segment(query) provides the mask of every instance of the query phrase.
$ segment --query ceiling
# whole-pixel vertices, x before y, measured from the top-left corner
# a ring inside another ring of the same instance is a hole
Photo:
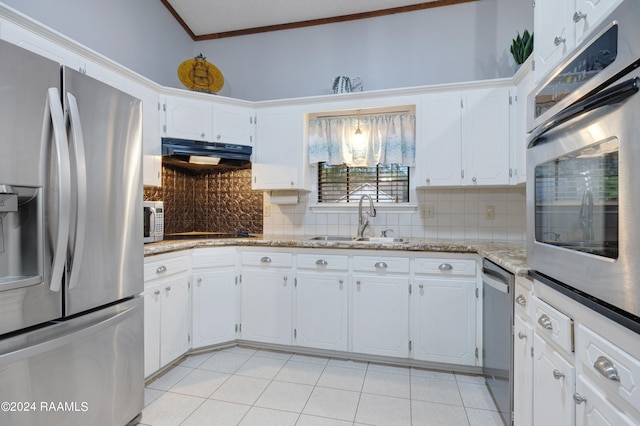
[[[287,29],[367,18],[468,2],[476,0],[430,0],[426,1],[408,0],[303,0],[161,0],[194,40],[206,40]]]

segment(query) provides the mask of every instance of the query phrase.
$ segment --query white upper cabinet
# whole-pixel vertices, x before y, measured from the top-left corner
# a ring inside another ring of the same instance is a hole
[[[537,82],[549,72],[583,40],[606,16],[610,11],[622,2],[622,0],[536,0],[534,9],[535,59],[535,78]]]
[[[522,66],[515,76],[516,81],[515,96],[515,111],[513,111],[512,126],[513,133],[511,139],[511,159],[513,170],[511,178],[511,182],[515,184],[525,183],[526,179],[526,154],[528,134],[527,131],[527,100],[529,92],[534,88],[534,74],[531,69],[532,58],[530,57]]]
[[[163,104],[164,121],[162,132],[163,137],[205,141],[212,140],[211,133],[212,129],[211,124],[211,104],[202,100],[190,99],[185,97],[167,96]]]
[[[266,107],[257,111],[257,138],[252,167],[252,190],[308,190],[305,178],[309,168],[306,163],[303,140],[303,114],[298,106],[279,106],[275,107]]]
[[[420,106],[419,119],[420,126],[417,153],[416,187],[474,185],[509,185],[511,172],[510,159],[510,93],[507,87],[437,93],[424,95]]]
[[[213,141],[217,142],[253,146],[255,123],[255,114],[253,109],[246,107],[227,105],[213,105],[213,116],[212,129]]]
[[[153,89],[135,81],[130,81],[128,87],[128,92],[142,101],[142,123],[143,127],[142,131],[143,143],[143,184],[146,186],[162,186],[162,179],[161,144],[159,122],[160,124],[160,106],[158,93]]]

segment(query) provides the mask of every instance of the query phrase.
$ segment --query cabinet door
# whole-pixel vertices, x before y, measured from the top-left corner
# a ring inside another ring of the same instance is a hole
[[[296,289],[296,314],[295,343],[300,346],[343,351],[347,351],[348,315],[347,279],[345,275],[319,273],[298,273]]]
[[[222,269],[203,272],[194,272],[193,277],[194,284],[192,298],[193,322],[193,347],[195,348],[227,342],[235,340],[236,314],[236,274],[235,269]]]
[[[221,105],[213,106],[213,140],[216,142],[253,146],[254,122],[254,113],[252,109],[237,106]]]
[[[144,306],[144,371],[145,378],[156,372],[160,367],[160,341],[161,313],[160,286],[158,285],[146,289],[143,294]]]
[[[535,45],[534,53],[535,63],[535,77],[536,81],[541,80],[565,55],[571,51],[575,45],[575,35],[574,24],[572,20],[574,11],[574,0],[536,0],[534,10],[534,23]]]
[[[561,425],[574,425],[575,404],[573,398],[575,386],[575,367],[548,343],[536,333],[534,333],[534,364],[533,369],[534,373],[533,400],[534,426]]]
[[[602,19],[615,7],[622,3],[622,0],[575,0],[575,13],[572,17],[575,23],[576,37],[576,44],[579,44]]]
[[[514,316],[514,347],[513,362],[514,378],[514,424],[524,426],[532,424],[533,412],[532,413],[533,373],[533,362],[532,351],[533,327],[529,324],[518,315]]]
[[[281,271],[268,271],[244,270],[242,274],[242,328],[241,335],[243,340],[290,345],[292,344],[292,309],[293,285],[290,272]]]
[[[598,388],[586,378],[581,375],[577,377],[576,390],[576,400],[581,402],[576,405],[576,426],[626,426],[639,425],[638,420],[633,420],[613,405],[611,403],[604,390]]]
[[[188,276],[185,272],[175,276],[166,278],[160,283],[161,299],[161,319],[160,323],[161,333],[160,357],[161,367],[166,365],[182,355],[190,348],[190,340],[189,331],[191,319],[189,304],[189,289]]]
[[[418,144],[417,149],[416,185],[420,187],[429,186],[443,186],[460,185],[462,181],[461,176],[462,169],[461,162],[461,143],[462,139],[461,128],[461,94],[457,92],[429,95],[424,96],[420,105],[420,125],[418,129],[422,143]]]
[[[304,178],[309,168],[305,161],[306,156],[303,147],[303,137],[302,124],[303,116],[298,107],[276,107],[257,110],[257,137],[252,172],[252,190],[272,190],[305,189],[305,183]]]
[[[496,89],[476,90],[467,92],[463,112],[463,140],[462,149],[466,164],[464,178],[464,183],[471,185],[501,185],[509,183],[510,156],[510,117],[509,88],[497,88]]]
[[[512,162],[515,168],[512,182],[518,184],[526,181],[526,166],[527,128],[527,100],[529,92],[533,90],[534,82],[534,73],[530,70],[531,64],[528,60],[523,66],[529,67],[526,74],[518,84],[516,88],[516,113],[514,123],[515,127],[514,132],[514,136],[511,144],[512,150]]]
[[[211,130],[211,111],[209,103],[202,101],[171,96],[168,96],[163,107],[165,111],[165,123],[163,136],[167,137],[203,141],[212,141]]]
[[[380,277],[364,275],[353,275],[352,290],[352,347],[354,352],[378,355],[402,357],[408,357],[409,349],[408,327],[409,313],[409,278],[391,277]]]
[[[476,284],[475,280],[433,278],[431,279],[417,280],[412,296],[412,313],[414,358],[422,360],[472,366],[476,363],[475,351],[476,333],[476,303],[475,292]]]

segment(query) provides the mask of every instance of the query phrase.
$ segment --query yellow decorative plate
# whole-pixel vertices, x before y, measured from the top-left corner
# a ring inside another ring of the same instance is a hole
[[[212,93],[216,93],[224,86],[224,78],[220,70],[214,65],[210,63],[201,54],[196,57],[185,61],[178,66],[178,77],[185,87],[191,90]]]

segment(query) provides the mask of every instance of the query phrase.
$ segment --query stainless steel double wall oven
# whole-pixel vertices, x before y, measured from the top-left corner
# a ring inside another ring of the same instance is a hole
[[[640,96],[638,92],[640,85],[640,2],[628,0],[619,6],[566,61],[547,77],[529,96],[531,134],[527,154],[527,255],[529,265],[536,270],[539,277],[546,278],[560,289],[580,295],[624,322],[639,324],[640,308]]]

